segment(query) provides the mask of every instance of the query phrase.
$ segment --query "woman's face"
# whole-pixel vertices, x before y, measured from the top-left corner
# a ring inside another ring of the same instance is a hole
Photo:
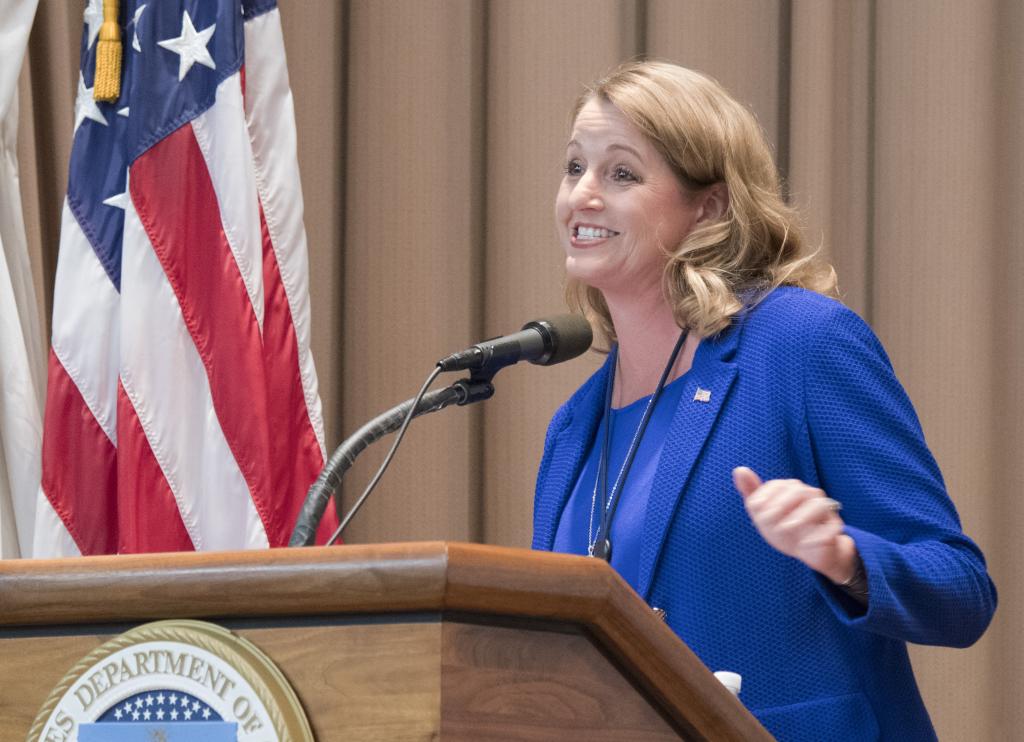
[[[601,290],[607,298],[618,295],[627,298],[660,289],[666,249],[672,250],[687,236],[700,216],[692,200],[654,145],[610,102],[591,98],[578,113],[567,148],[565,171],[556,199],[555,210],[559,238],[565,250],[567,275]]]

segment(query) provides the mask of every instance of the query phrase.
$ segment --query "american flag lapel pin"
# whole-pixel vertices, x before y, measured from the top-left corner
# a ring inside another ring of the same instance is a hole
[[[698,387],[694,396],[694,401],[703,402],[709,402],[711,398],[711,391],[709,390]]]

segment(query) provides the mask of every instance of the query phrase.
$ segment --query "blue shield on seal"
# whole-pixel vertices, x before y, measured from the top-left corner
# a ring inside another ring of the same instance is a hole
[[[157,740],[161,742],[237,742],[237,722],[180,722],[160,723],[134,722],[112,723],[95,722],[79,725],[78,742],[153,742]]]

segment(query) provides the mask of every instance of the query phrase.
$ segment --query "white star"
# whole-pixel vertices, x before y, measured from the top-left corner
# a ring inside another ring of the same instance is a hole
[[[143,701],[141,697],[137,698],[136,697],[135,704],[136,708],[141,708]]]
[[[172,693],[170,697],[169,698],[170,703],[173,704],[177,703],[177,695]]]
[[[199,710],[200,706],[199,702],[194,702],[192,705],[192,709],[195,713]]]
[[[138,711],[134,711],[132,714],[132,718],[134,721],[138,721],[140,717],[140,715]]]
[[[179,55],[179,82],[183,79],[193,65],[197,62],[212,69],[216,69],[215,62],[206,48],[214,32],[216,24],[197,32],[193,25],[188,12],[183,11],[181,36],[175,38],[159,41],[158,45]]]
[[[143,4],[137,7],[133,18],[128,24],[133,26],[133,36],[132,47],[135,51],[140,52],[142,51],[138,36],[138,26],[140,18],[147,5]]]
[[[122,718],[123,714],[121,709],[117,708],[114,713],[115,719],[119,720]]]
[[[124,708],[125,713],[127,713],[131,712],[132,708],[132,706],[130,702],[126,702],[123,708]]]
[[[202,715],[204,719],[208,719],[211,715],[211,711],[210,711],[209,707],[203,709]]]
[[[87,118],[97,122],[106,126],[108,123],[93,97],[93,88],[85,88],[84,78],[80,71],[77,95],[75,105],[75,120],[73,132],[77,132],[77,130],[83,121]]]
[[[176,720],[178,717],[178,712],[175,708],[170,711],[170,716],[172,720]]]
[[[151,712],[147,709],[143,714],[144,721],[145,720],[150,720],[151,716]]]
[[[88,41],[87,48],[91,48],[99,34],[100,28],[103,22],[103,0],[89,0],[84,12],[84,21],[88,27]]]
[[[156,698],[158,703],[158,704],[162,705],[163,704],[165,700],[165,696],[161,693],[159,693]],[[127,192],[127,187],[126,190]]]
[[[182,696],[181,699],[181,706],[187,708],[189,704],[189,700],[186,696]]]
[[[154,697],[150,694],[146,696],[145,702],[146,700],[146,706],[152,706],[154,702]]]
[[[156,718],[161,721],[164,717],[165,713],[162,709],[158,709],[156,713]]]
[[[186,720],[190,720],[192,716],[192,711],[187,709],[184,713],[184,717]]]
[[[126,182],[124,192],[115,195],[107,198],[102,202],[106,205],[124,210],[131,204],[129,189]],[[152,704],[152,696],[147,697],[147,706]],[[162,703],[162,699],[158,702]]]

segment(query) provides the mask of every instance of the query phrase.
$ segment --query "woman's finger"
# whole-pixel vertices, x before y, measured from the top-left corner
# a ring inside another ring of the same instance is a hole
[[[779,525],[792,527],[792,524],[818,524],[835,521],[841,523],[841,518],[837,515],[834,505],[835,501],[823,496],[814,496],[799,503],[796,507],[792,508],[787,518]]]
[[[758,475],[751,469],[745,466],[741,466],[733,469],[732,473],[734,485],[743,497],[747,498],[762,486],[762,481]]]
[[[797,546],[798,551],[810,550],[832,545],[835,541],[843,532],[843,527],[841,523],[837,522],[831,522],[820,525],[816,525],[803,534]]]

